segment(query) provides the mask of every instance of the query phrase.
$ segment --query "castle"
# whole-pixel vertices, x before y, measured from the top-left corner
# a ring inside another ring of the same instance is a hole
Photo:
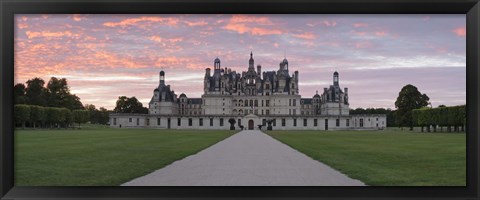
[[[115,127],[143,127],[177,129],[230,129],[229,119],[234,119],[236,128],[256,129],[266,127],[268,121],[273,130],[299,130],[303,129],[312,130],[359,129],[380,129],[386,127],[386,115],[349,115],[348,88],[340,89],[339,74],[336,70],[333,74],[333,85],[323,89],[323,93],[319,96],[318,92],[311,98],[302,98],[299,94],[299,71],[289,72],[289,63],[285,57],[280,63],[277,71],[262,71],[262,65],[256,65],[251,51],[247,71],[239,73],[228,68],[221,67],[221,62],[219,58],[214,59],[213,75],[210,68],[206,68],[204,79],[204,94],[199,98],[189,98],[183,93],[177,96],[170,86],[165,84],[165,71],[160,72],[158,87],[154,89],[152,98],[149,103],[149,114],[135,114],[115,113],[110,115],[110,126]]]

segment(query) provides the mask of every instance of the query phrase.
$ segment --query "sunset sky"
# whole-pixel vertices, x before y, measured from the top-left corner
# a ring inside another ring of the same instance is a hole
[[[278,70],[279,64],[286,54],[291,74],[298,69],[300,93],[303,98],[311,98],[315,93],[332,84],[332,74],[336,69],[340,75],[340,86],[349,88],[350,107],[377,107],[392,108],[400,90],[405,84],[413,84],[423,93],[428,95],[434,107],[443,104],[448,106],[466,103],[466,15],[16,15],[15,52],[15,83],[25,83],[28,79],[39,77],[47,81],[52,77],[67,78],[71,93],[78,95],[83,103],[113,109],[118,96],[136,96],[147,108],[154,89],[158,84],[158,72],[163,69],[166,74],[166,81],[179,96],[183,92],[189,97],[200,97],[203,92],[203,78],[207,67],[213,68],[213,62],[216,57],[220,58],[222,67],[228,67],[239,72],[247,70],[249,55],[252,50],[256,65],[262,65],[262,71]]]

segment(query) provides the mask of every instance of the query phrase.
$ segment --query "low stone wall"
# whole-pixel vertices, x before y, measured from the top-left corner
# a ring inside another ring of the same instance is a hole
[[[171,129],[196,129],[229,130],[230,126],[229,119],[232,118],[236,120],[235,127],[236,131],[240,129],[240,125],[247,129],[251,128],[258,129],[258,125],[263,125],[262,130],[267,130],[267,121],[272,120],[272,130],[344,130],[367,129],[382,129],[386,127],[386,115],[365,115],[335,116],[260,116],[253,115],[239,116],[190,116],[168,115],[131,114],[122,114],[116,113],[110,115],[110,126],[113,128],[148,128]]]

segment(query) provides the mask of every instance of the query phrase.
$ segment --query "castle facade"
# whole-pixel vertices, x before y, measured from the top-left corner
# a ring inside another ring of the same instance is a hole
[[[262,71],[261,64],[256,66],[251,52],[247,70],[240,73],[222,66],[219,57],[214,60],[213,70],[206,68],[204,77],[203,94],[200,98],[189,98],[183,93],[177,96],[170,86],[165,84],[165,72],[161,71],[159,75],[159,86],[154,89],[152,97],[149,103],[149,114],[131,114],[115,113],[110,115],[110,127],[142,127],[176,129],[230,129],[229,119],[234,119],[236,129],[267,129],[267,123],[274,130],[334,130],[357,129],[382,129],[386,127],[386,115],[349,115],[348,88],[341,88],[339,82],[339,73],[335,71],[333,75],[333,84],[328,87],[323,88],[323,92],[320,96],[318,92],[311,98],[302,98],[299,94],[299,71],[289,72],[289,63],[285,57],[280,63],[277,71]]]

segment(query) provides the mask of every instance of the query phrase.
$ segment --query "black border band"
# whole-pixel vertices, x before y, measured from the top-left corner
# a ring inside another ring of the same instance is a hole
[[[417,199],[477,199],[479,195],[479,139],[478,135],[480,114],[479,109],[479,62],[480,8],[478,0],[438,0],[434,1],[424,0],[337,0],[231,0],[202,0],[202,2],[191,0],[136,1],[132,0],[107,1],[51,0],[5,0],[0,2],[1,19],[0,30],[2,58],[0,104],[0,126],[2,133],[0,138],[1,170],[0,177],[1,181],[0,196],[13,199],[32,198],[63,198],[67,199],[78,198],[109,198],[113,199],[124,198],[139,198],[143,199],[154,198],[249,198],[253,199],[262,198],[301,198],[332,199],[336,198],[359,199],[383,198],[396,199],[400,198]],[[13,176],[14,172],[13,159],[13,94],[14,14],[75,14],[144,14],[163,13],[167,14],[186,13],[192,14],[231,13],[258,14],[262,13],[269,14],[289,13],[294,14],[432,14],[467,14],[467,154],[467,187],[309,187],[14,187]]]

